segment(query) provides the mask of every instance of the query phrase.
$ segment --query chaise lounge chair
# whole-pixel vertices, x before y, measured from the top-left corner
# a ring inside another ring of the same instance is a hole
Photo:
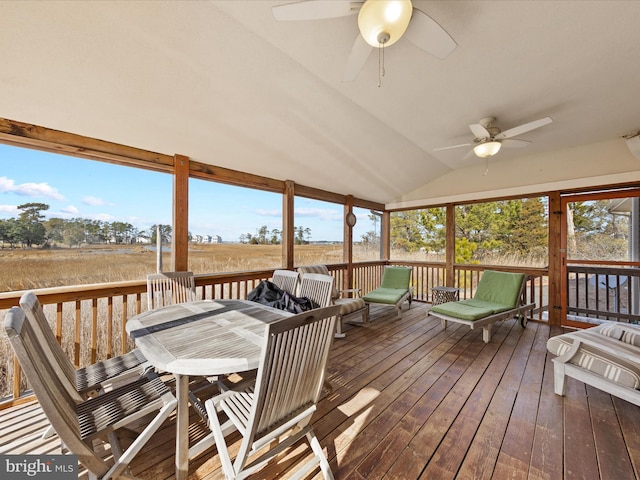
[[[606,322],[595,327],[563,334],[550,338],[547,342],[547,350],[558,357],[553,359],[554,369],[554,393],[564,397],[566,389],[566,377],[571,377],[636,405],[640,405],[640,326],[613,322]]]
[[[393,305],[397,313],[397,318],[401,318],[402,314],[402,304],[407,300],[409,304],[409,308],[411,307],[413,288],[410,284],[412,269],[407,267],[395,266],[386,266],[384,270],[382,279],[381,286],[365,295],[363,299],[367,304],[374,303],[378,304]]]
[[[347,322],[353,324],[355,323],[360,325],[367,324],[369,320],[369,311],[368,306],[360,296],[360,289],[348,289],[338,290],[334,284],[332,288],[331,298],[332,304],[339,305],[340,309],[336,325],[336,338],[342,338],[346,336],[342,329],[343,323]],[[306,274],[318,274],[330,276],[329,270],[326,265],[309,265],[296,268],[303,279]],[[353,295],[350,298],[347,294]]]
[[[488,343],[491,337],[491,328],[494,323],[518,316],[523,327],[526,325],[526,314],[528,310],[530,315],[536,303],[524,304],[523,295],[525,284],[525,275],[523,274],[485,270],[482,275],[473,298],[454,302],[449,302],[434,306],[429,310],[429,314],[441,319],[442,328],[446,328],[448,321],[469,325],[471,329],[483,327],[483,342]]]

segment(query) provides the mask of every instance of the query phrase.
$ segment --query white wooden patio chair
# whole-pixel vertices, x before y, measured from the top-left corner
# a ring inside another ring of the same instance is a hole
[[[297,287],[298,285],[299,273],[295,271],[285,270],[275,270],[272,276],[272,282],[281,289],[287,292],[292,295],[296,296]]]
[[[50,357],[32,323],[26,320],[25,312],[21,308],[12,307],[5,317],[4,328],[20,364],[45,414],[61,440],[63,449],[77,456],[79,461],[90,473],[90,478],[109,479],[114,478],[133,478],[128,471],[129,463],[168,417],[176,407],[177,400],[154,372],[149,371],[135,381],[119,387],[92,398],[78,401],[69,393],[76,389],[66,376],[60,374],[62,368],[56,368],[57,359]],[[126,438],[131,439],[133,425],[146,425],[124,451],[117,436],[120,429],[127,428]],[[94,442],[108,438],[112,458],[103,458],[105,451],[99,444],[94,451]],[[142,418],[157,412],[149,423]]]
[[[68,393],[74,401],[79,402],[115,384],[120,384],[135,380],[143,374],[146,369],[151,368],[143,354],[137,348],[127,353],[76,369],[58,342],[48,322],[38,298],[32,290],[24,293],[19,302],[22,309],[46,352],[48,357],[52,359],[52,367],[57,370],[58,375],[64,375],[70,387]],[[55,432],[50,426],[43,433],[43,438],[47,438]]]
[[[147,289],[148,309],[151,310],[174,304],[190,302],[197,299],[195,285],[195,279],[192,272],[165,272],[147,275]]]
[[[320,308],[326,307],[332,305],[332,293],[334,280],[332,276],[320,274],[304,274],[301,279],[298,294],[299,297],[307,297]]]
[[[329,464],[310,423],[313,414],[322,389],[329,352],[332,342],[339,306],[331,306],[302,313],[267,325],[265,343],[262,353],[256,380],[249,385],[244,384],[207,400],[205,404],[209,426],[212,431],[226,478],[241,479],[251,475],[276,456],[306,436],[314,455],[299,471],[295,478],[301,478],[318,465],[326,479],[334,479]],[[242,436],[241,444],[233,463],[224,437],[237,429]],[[225,414],[227,419],[222,425],[220,415]],[[266,452],[260,450],[267,445],[272,445]]]
[[[65,376],[74,388],[69,394],[78,401],[85,399],[95,390],[103,390],[105,386],[115,382],[121,382],[127,376],[141,376],[146,368],[151,368],[144,355],[137,349],[119,356],[114,357],[80,368],[76,369],[58,342],[48,322],[40,302],[34,292],[28,291],[23,294],[19,303],[32,327],[40,339],[44,342],[43,346],[48,352],[51,358],[55,359],[54,368],[58,368],[60,374]]]

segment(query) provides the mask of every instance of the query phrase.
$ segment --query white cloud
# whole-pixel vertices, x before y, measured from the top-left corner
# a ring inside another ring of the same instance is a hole
[[[76,215],[79,213],[79,209],[72,205],[70,205],[61,209],[61,212],[69,214]]]
[[[255,213],[261,216],[274,217],[278,217],[278,218],[282,216],[282,211],[280,210],[272,210],[258,209],[254,211],[256,212]]]
[[[0,193],[13,193],[19,195],[33,197],[44,197],[59,200],[63,200],[64,196],[58,192],[58,190],[46,183],[36,183],[30,182],[16,185],[14,180],[4,177],[0,177]]]
[[[112,222],[112,221],[116,220],[114,216],[104,213],[103,213],[91,216],[92,219],[97,220],[108,222]]]
[[[83,203],[87,205],[94,206],[114,205],[108,203],[102,199],[97,197],[89,196],[85,196],[83,199]]]
[[[308,208],[295,208],[295,215],[300,217],[309,218],[318,218],[325,221],[334,221],[342,219],[342,212],[332,209]]]
[[[17,213],[18,211],[17,206],[15,205],[0,205],[0,212],[9,213]]]
[[[302,207],[300,208],[295,208],[295,216],[303,218],[317,218],[326,221],[341,221],[342,217],[342,212],[333,209],[309,208]],[[282,214],[282,210],[274,210],[258,209],[254,212],[261,216],[281,218]]]

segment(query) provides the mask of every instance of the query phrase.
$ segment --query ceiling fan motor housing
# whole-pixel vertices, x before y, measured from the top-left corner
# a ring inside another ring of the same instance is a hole
[[[400,39],[406,30],[411,19],[413,8],[410,0],[367,0],[362,4],[358,17],[358,25],[361,35],[368,44],[374,47],[378,47],[381,45],[390,46]]]

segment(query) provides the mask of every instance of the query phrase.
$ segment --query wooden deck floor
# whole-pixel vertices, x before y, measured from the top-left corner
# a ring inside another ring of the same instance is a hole
[[[569,379],[567,397],[561,398],[553,394],[552,364],[545,348],[548,336],[560,333],[543,324],[530,322],[524,331],[514,320],[500,324],[488,345],[482,342],[481,333],[455,324],[443,331],[435,319],[426,317],[425,304],[416,304],[398,320],[390,320],[391,310],[374,309],[371,326],[349,328],[346,339],[335,340],[329,371],[333,391],[324,395],[314,419],[314,428],[327,453],[336,479],[586,479],[637,479],[640,465],[640,408]],[[60,449],[56,436],[44,442],[38,436],[46,422],[36,402],[0,411],[0,453],[59,453]],[[174,424],[172,418],[154,437],[132,464],[132,473],[148,480],[173,478]],[[190,479],[222,479],[215,447],[190,463]],[[288,478],[295,464],[309,454],[303,444],[296,451],[268,466],[254,478]],[[205,431],[194,417],[190,434],[195,439]]]

